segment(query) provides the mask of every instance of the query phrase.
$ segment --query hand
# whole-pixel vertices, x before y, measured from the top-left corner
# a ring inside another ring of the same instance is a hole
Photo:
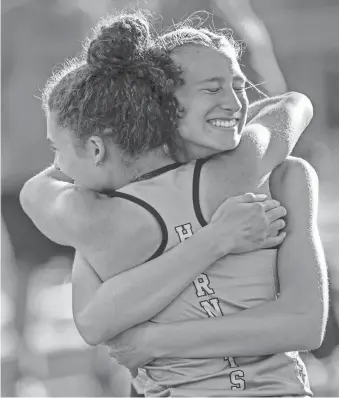
[[[155,358],[150,355],[150,344],[148,344],[146,338],[148,329],[154,327],[154,324],[150,322],[145,322],[129,329],[104,343],[109,349],[108,354],[116,359],[118,363],[130,369],[132,377],[136,377],[135,370],[150,362]]]
[[[286,215],[286,211],[277,200],[267,200],[267,195],[257,195],[248,193],[240,196],[229,198],[220,206],[214,214],[209,225],[204,228],[209,228],[209,234],[212,234],[220,253],[220,257],[229,253],[243,253],[265,248],[274,247],[282,243],[285,237],[285,233],[277,234],[280,229],[284,228],[285,222],[279,219]]]

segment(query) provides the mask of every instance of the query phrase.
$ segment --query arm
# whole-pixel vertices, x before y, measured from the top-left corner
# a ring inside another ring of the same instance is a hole
[[[263,108],[276,106],[278,104],[285,98],[291,94],[284,94],[286,95],[277,96],[256,101],[249,104],[247,118],[247,124],[251,123],[258,115],[260,112],[264,110],[265,109]]]
[[[316,172],[304,161],[291,159],[276,170],[273,175],[272,192],[287,209],[287,237],[278,252],[278,273],[280,284],[280,294],[278,300],[228,316],[209,319],[168,324],[148,324],[140,340],[152,357],[208,357],[262,355],[295,350],[310,350],[320,347],[324,334],[328,309],[328,291],[326,265],[316,222],[317,218],[318,186]],[[133,339],[138,344],[138,339]]]
[[[286,159],[291,153],[301,135],[313,117],[313,108],[309,99],[305,95],[298,93],[292,92],[280,96],[260,101],[254,104],[252,109],[249,112],[251,120],[247,124],[244,129],[243,136],[237,149],[227,152],[219,158],[224,162],[224,167],[242,167],[244,175],[256,180],[261,180],[273,171],[272,170]],[[220,179],[218,183],[223,182],[222,176],[218,170],[222,166],[216,166],[216,170]]]
[[[137,324],[146,321],[159,312],[175,298],[193,280],[211,264],[222,256],[219,252],[214,239],[209,239],[209,228],[202,228],[190,239],[186,240],[172,250],[166,252],[161,256],[147,263],[117,275],[103,283],[92,268],[80,254],[76,253],[72,274],[73,304],[73,315],[78,331],[86,342],[91,345],[96,345],[109,339]],[[154,289],[153,286],[160,286],[166,279],[166,289]],[[180,282],[171,276],[174,274],[180,275]]]
[[[94,192],[81,189],[73,184],[72,180],[53,166],[52,166],[38,174],[25,183],[20,193],[20,202],[22,207],[25,212],[31,219],[39,230],[50,239],[62,245],[70,246],[74,246],[83,228],[88,213],[91,209],[93,201],[96,195]],[[76,213],[73,209],[77,209]]]
[[[281,93],[286,91],[286,84],[283,76],[275,56],[270,36],[264,24],[256,14],[252,8],[250,0],[244,0],[240,2],[236,0],[213,0],[214,5],[217,7],[223,19],[234,29],[241,39],[245,40],[251,57],[250,63],[263,81],[262,83],[271,94]]]
[[[262,233],[267,237],[266,224],[271,224],[270,229],[275,220],[285,214],[285,209],[276,206],[274,201],[265,202],[266,210],[272,208],[272,212],[267,212],[268,223],[265,224],[266,213],[259,214],[254,203],[244,203],[240,201],[248,195],[244,195],[237,198],[230,198],[222,205],[209,225],[197,231],[191,238],[186,240],[157,258],[142,265],[120,274],[106,281],[100,286],[84,281],[85,272],[89,279],[92,271],[85,269],[85,262],[78,254],[75,260],[74,269],[82,277],[77,279],[73,274],[74,314],[75,321],[81,335],[90,344],[98,344],[139,323],[144,322],[158,313],[176,297],[202,272],[211,264],[221,257],[235,250],[251,251],[263,246],[262,240],[258,239],[258,234]],[[283,236],[275,236],[265,240],[266,247],[273,247],[283,240]],[[93,288],[90,292],[82,287],[81,283],[92,284]],[[154,286],[162,286],[164,279],[166,283],[166,289],[154,289]],[[125,301],[128,305],[122,306]],[[259,227],[263,223],[264,227]]]

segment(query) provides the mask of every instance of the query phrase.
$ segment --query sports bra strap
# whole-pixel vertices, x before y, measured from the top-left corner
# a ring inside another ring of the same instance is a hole
[[[158,223],[160,227],[162,235],[162,239],[160,244],[158,248],[155,252],[146,262],[150,261],[158,257],[163,254],[166,248],[168,241],[168,231],[165,223],[163,219],[156,209],[149,204],[143,200],[139,198],[129,194],[117,191],[109,191],[104,193],[110,197],[117,197],[128,200],[142,207],[150,213],[151,213]]]
[[[199,195],[200,187],[200,179],[202,166],[211,158],[209,156],[208,158],[200,159],[197,160],[194,168],[193,179],[193,190],[192,194],[193,200],[193,205],[195,213],[196,216],[199,222],[202,227],[206,226],[208,224],[203,215],[202,212],[200,205],[200,199]]]

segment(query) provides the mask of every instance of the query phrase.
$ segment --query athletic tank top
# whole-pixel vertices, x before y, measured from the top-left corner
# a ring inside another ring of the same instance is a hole
[[[292,352],[258,357],[237,357],[198,359],[176,358],[158,358],[143,367],[147,377],[145,388],[145,396],[171,396],[175,397],[196,396],[233,396],[311,396],[306,370],[297,352]],[[218,260],[203,273],[163,310],[152,319],[153,322],[163,323],[219,316],[225,316],[277,299],[277,271],[276,267],[277,249],[267,249],[239,255],[229,255]],[[190,237],[207,223],[202,214],[199,202],[199,193],[200,171],[205,161],[200,160],[184,165],[174,164],[157,170],[144,176],[140,181],[130,184],[117,192],[117,196],[126,195],[127,199],[134,198],[147,204],[157,218],[162,231],[163,237],[160,247],[154,253],[153,258],[172,248]],[[166,289],[166,281],[159,289]]]

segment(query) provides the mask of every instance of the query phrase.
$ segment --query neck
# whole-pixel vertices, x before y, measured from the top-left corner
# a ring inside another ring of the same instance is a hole
[[[132,161],[127,165],[126,169],[128,176],[129,181],[132,181],[137,178],[144,174],[148,173],[152,171],[176,162],[166,154],[163,149],[157,149],[145,154],[140,155],[137,159]]]
[[[178,149],[176,154],[176,158],[181,162],[188,162],[194,160],[205,158],[220,152],[218,150],[214,150],[210,148],[197,145],[191,142],[186,141],[182,143],[180,147]]]

